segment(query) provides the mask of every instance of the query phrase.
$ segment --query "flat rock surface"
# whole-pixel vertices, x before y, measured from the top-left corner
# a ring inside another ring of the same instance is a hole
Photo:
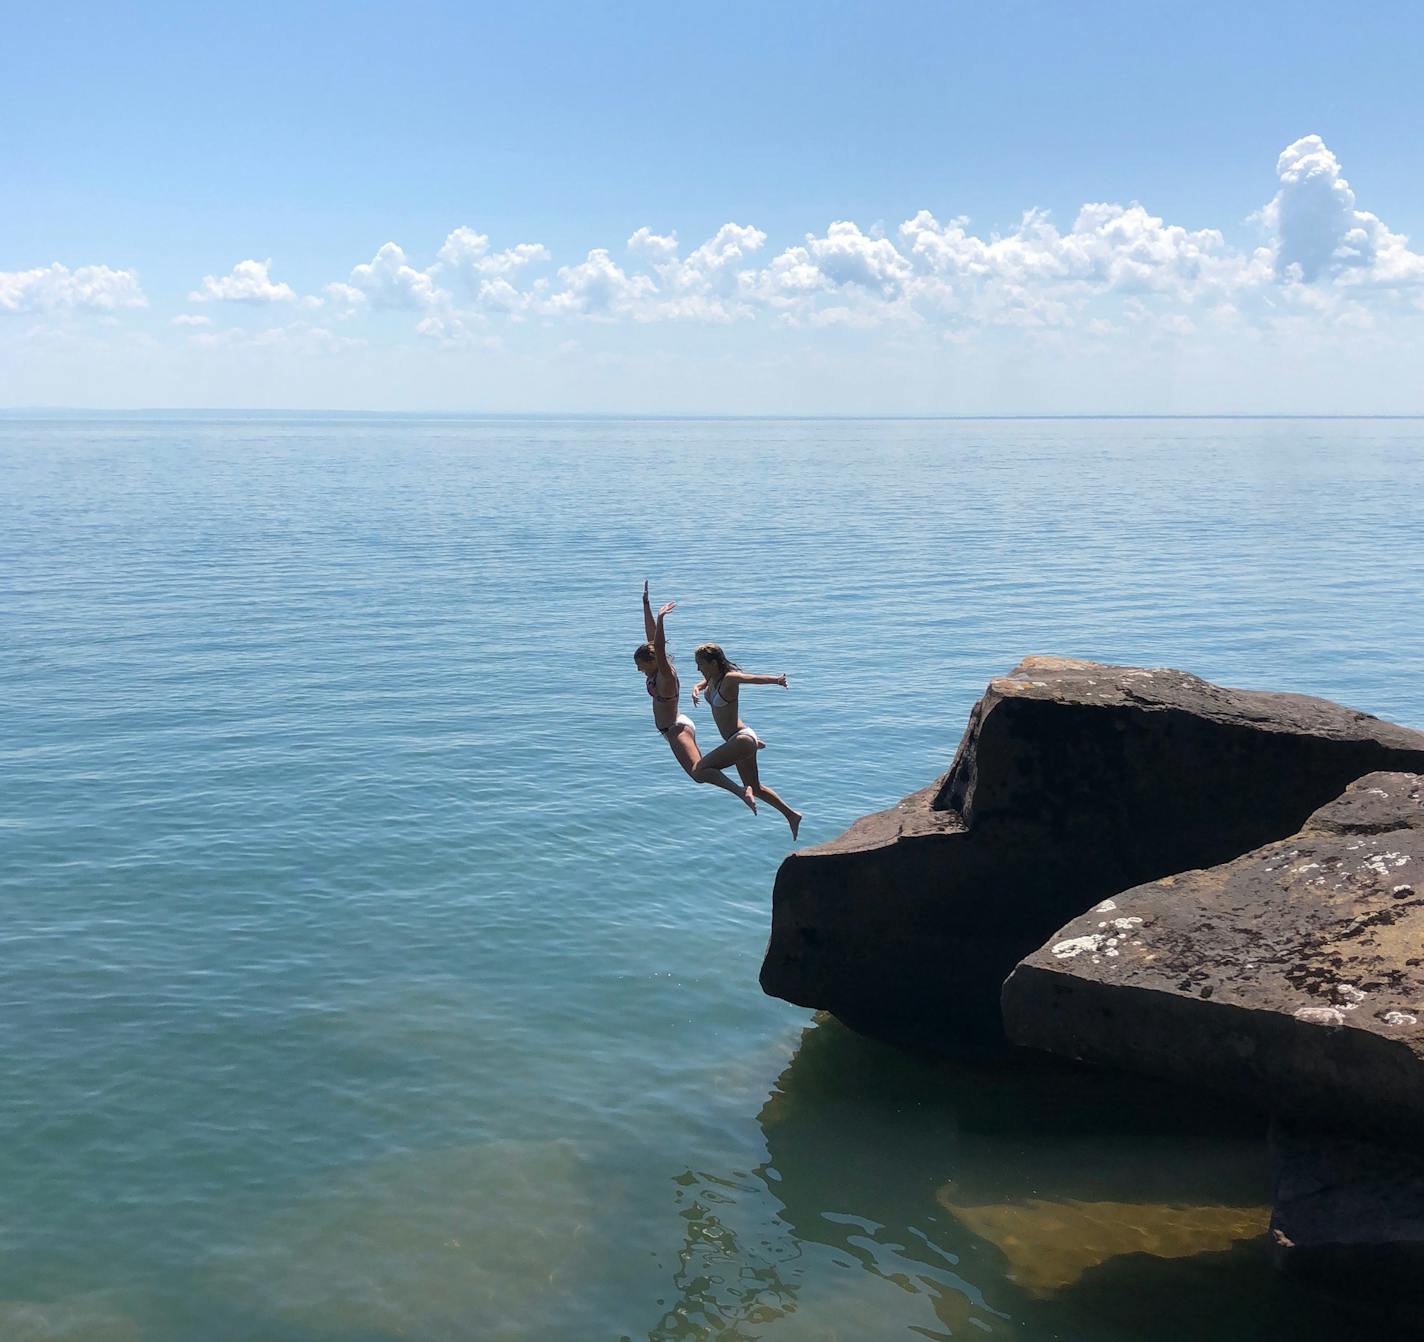
[[[1184,673],[1034,656],[992,682],[974,707],[952,766],[939,781],[884,811],[861,819],[837,840],[791,854],[776,874],[771,935],[760,979],[766,992],[804,1006],[823,1008],[867,1033],[948,1050],[1002,1042],[999,990],[1009,972],[1058,928],[1112,894],[1181,871],[1219,864],[1297,830],[1311,813],[1363,774],[1380,769],[1424,770],[1424,735],[1337,704],[1304,696],[1225,689]]]
[[[1424,776],[1377,772],[1362,778],[1309,818],[1299,832],[1210,869],[1186,871],[1118,894],[1063,927],[1016,969],[1003,990],[1005,1026],[1012,1041],[1072,1057],[1238,1092],[1285,1115],[1336,1130],[1401,1139],[1424,1129]]]
[[[1418,752],[1424,743],[1421,733],[1326,700],[1299,694],[1232,689],[1175,669],[1122,667],[1057,657],[1035,656],[1024,659],[1011,673],[993,679],[971,713],[970,723],[950,771],[939,785],[931,806],[937,810],[954,810],[971,826],[977,818],[1051,802],[1051,793],[1071,782],[1071,771],[1056,777],[1025,767],[1021,752],[1003,749],[1014,740],[1014,727],[1038,725],[1046,708],[1057,714],[1070,707],[1108,712],[1159,715],[1170,739],[1170,715],[1183,713],[1199,724],[1272,737],[1308,737],[1344,745]],[[1229,778],[1217,781],[1229,788]]]

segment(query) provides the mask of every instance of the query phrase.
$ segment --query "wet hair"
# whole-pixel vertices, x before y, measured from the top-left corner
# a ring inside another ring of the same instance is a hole
[[[644,642],[637,647],[633,655],[636,664],[646,661],[652,661],[656,659],[656,654],[653,644],[649,642]]]
[[[736,663],[729,660],[720,645],[713,643],[706,643],[696,648],[695,653],[696,660],[709,660],[717,667],[717,674],[719,678],[732,669],[741,669]]]

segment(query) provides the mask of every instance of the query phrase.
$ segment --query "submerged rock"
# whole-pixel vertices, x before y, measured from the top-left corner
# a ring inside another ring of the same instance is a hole
[[[1014,1043],[1239,1094],[1295,1122],[1410,1143],[1424,1126],[1424,776],[1380,772],[1365,777],[1309,818],[1299,832],[1211,869],[1190,871],[1122,892],[1062,928],[1015,970],[1003,993],[1005,1027]]]
[[[855,824],[838,840],[789,855],[776,876],[771,935],[760,979],[765,991],[800,1005],[823,1008],[863,1032],[949,1049],[1002,1040],[998,995],[1005,976],[1055,930],[1112,894],[1183,870],[1216,865],[1292,832],[1355,778],[1379,769],[1424,769],[1424,735],[1332,703],[1304,696],[1224,689],[1181,672],[1035,657],[993,682],[975,706],[952,768],[937,784]]]
[[[1087,1272],[1119,1256],[1141,1254],[1168,1260],[1225,1251],[1240,1242],[1258,1241],[1267,1228],[1269,1209],[1262,1206],[1188,1206],[1070,1200],[1054,1201],[1032,1198],[1020,1203],[967,1205],[957,1202],[951,1189],[940,1192],[939,1203],[972,1233],[996,1245],[1005,1256],[1008,1277],[1035,1295],[1051,1295],[1075,1284]]]

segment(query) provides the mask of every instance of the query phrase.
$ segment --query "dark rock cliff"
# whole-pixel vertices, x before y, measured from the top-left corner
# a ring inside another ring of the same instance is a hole
[[[1424,735],[1323,700],[1303,696],[1224,689],[1178,671],[1131,668],[1038,657],[995,680],[975,706],[953,766],[939,783],[855,824],[841,839],[788,856],[776,876],[771,935],[761,975],[763,990],[801,1005],[823,1008],[865,1033],[951,1050],[1001,1042],[1000,987],[1015,965],[1070,921],[1116,893],[1189,869],[1214,866],[1297,831],[1309,815],[1362,775],[1377,770],[1424,771]]]

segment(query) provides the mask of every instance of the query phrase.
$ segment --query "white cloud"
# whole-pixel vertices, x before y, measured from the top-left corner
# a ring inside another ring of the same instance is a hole
[[[1292,143],[1280,154],[1276,169],[1281,188],[1259,216],[1276,238],[1274,269],[1278,279],[1313,283],[1321,279],[1392,286],[1424,283],[1424,256],[1409,250],[1406,236],[1391,232],[1375,214],[1355,209],[1356,198],[1336,158],[1318,135],[1308,135]]]
[[[634,254],[644,257],[654,262],[666,262],[675,257],[680,248],[675,233],[664,235],[655,234],[646,226],[641,226],[627,241],[627,249]]]
[[[734,289],[739,266],[764,245],[767,236],[762,230],[729,222],[721,226],[715,235],[695,249],[677,269],[671,279],[672,287],[699,292],[729,293]]]
[[[468,342],[467,328],[497,315],[516,323],[534,316],[599,320],[724,322],[761,319],[804,328],[895,324],[908,331],[930,325],[958,340],[998,327],[1060,339],[1065,331],[1137,341],[1145,334],[1186,341],[1226,326],[1238,332],[1310,321],[1364,324],[1365,302],[1403,314],[1424,313],[1424,259],[1373,215],[1360,211],[1336,160],[1318,137],[1308,136],[1285,149],[1277,166],[1279,192],[1257,217],[1271,233],[1267,246],[1234,248],[1221,230],[1174,225],[1139,203],[1085,203],[1066,229],[1041,210],[1028,209],[1008,231],[976,235],[963,215],[942,221],[923,209],[890,234],[843,219],[762,261],[767,234],[753,225],[729,222],[683,257],[677,234],[640,227],[627,239],[624,263],[600,246],[550,276],[527,277],[531,266],[551,259],[543,244],[523,243],[495,253],[487,236],[465,226],[450,231],[429,269],[416,269],[394,242],[309,302],[345,319],[368,307],[404,308],[422,314],[417,333],[445,343]]]
[[[415,269],[408,264],[403,250],[393,242],[388,242],[380,248],[371,262],[355,266],[349,277],[349,286],[358,291],[376,307],[413,309],[428,308],[448,302],[451,295],[438,288],[429,272]]]
[[[340,282],[331,282],[323,287],[324,300],[318,300],[335,309],[338,316],[343,318],[351,316],[367,304],[366,293],[352,285]]]
[[[873,237],[864,233],[853,222],[839,221],[831,224],[825,237],[807,236],[806,252],[821,274],[833,285],[858,285],[888,298],[896,297],[912,272],[911,266],[889,239]]]
[[[106,265],[84,266],[72,271],[56,261],[50,267],[24,271],[0,272],[0,311],[31,312],[62,310],[83,310],[109,312],[122,308],[142,308],[148,304],[135,271],[112,269]]]
[[[560,268],[557,274],[563,288],[541,302],[541,310],[552,315],[574,315],[608,319],[620,316],[646,317],[647,311],[644,305],[657,291],[656,283],[646,275],[628,274],[612,260],[606,249],[594,249],[588,253],[586,260],[578,265]]]
[[[270,275],[271,260],[248,259],[237,263],[228,275],[220,278],[211,275],[205,276],[200,289],[190,292],[188,300],[197,302],[216,301],[227,301],[259,304],[294,301],[297,296],[288,284],[273,281]]]
[[[422,319],[416,326],[417,334],[444,347],[464,346],[469,340],[467,328],[463,320],[452,312],[442,314],[432,314]]]
[[[519,313],[529,305],[530,296],[518,290],[503,276],[482,281],[477,292],[478,302],[481,307],[513,314]]]
[[[181,314],[172,318],[172,324],[179,327],[200,328],[212,326],[212,319],[206,315],[194,314]]]
[[[642,226],[628,240],[628,251],[652,264],[653,276],[641,276],[649,285],[638,294],[631,314],[640,320],[683,319],[725,322],[750,312],[741,290],[747,274],[742,266],[765,244],[766,234],[759,228],[728,222],[681,261],[677,256],[679,246],[675,234],[659,235]]]
[[[541,242],[522,242],[502,252],[490,252],[490,240],[486,234],[479,234],[472,228],[456,228],[441,246],[437,267],[463,276],[476,292],[481,280],[489,276],[510,275],[537,261],[549,261],[548,248]]]

